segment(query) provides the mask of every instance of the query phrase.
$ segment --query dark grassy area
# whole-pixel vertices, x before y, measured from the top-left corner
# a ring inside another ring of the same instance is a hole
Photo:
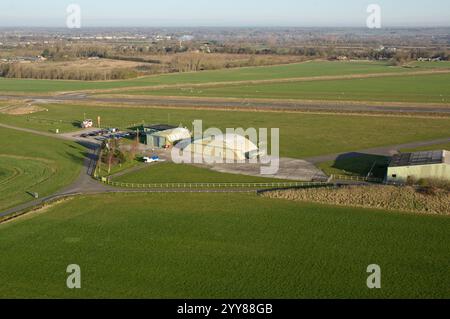
[[[319,167],[327,174],[358,176],[366,177],[383,178],[386,176],[387,168],[391,159],[388,157],[357,153],[353,153],[341,157],[334,161],[319,164]]]
[[[36,297],[53,298],[61,297],[138,298],[450,298],[450,291],[446,279],[450,276],[448,243],[450,218],[388,213],[383,211],[305,204],[281,200],[274,200],[243,194],[152,194],[119,195],[115,194],[92,197],[82,197],[54,207],[43,213],[1,225],[0,258],[0,297]],[[76,263],[82,267],[82,290],[70,290],[66,288],[66,266]],[[382,290],[369,290],[366,286],[367,266],[376,263],[382,267]]]

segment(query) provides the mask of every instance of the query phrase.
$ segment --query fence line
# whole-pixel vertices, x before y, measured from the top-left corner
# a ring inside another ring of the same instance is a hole
[[[293,182],[265,183],[160,183],[146,184],[134,183],[116,182],[109,180],[105,178],[102,178],[102,182],[108,185],[125,188],[144,189],[202,189],[206,188],[210,189],[231,188],[283,188],[306,187],[316,187],[329,185],[329,183],[323,182]]]
[[[365,182],[382,183],[383,181],[383,179],[377,178],[372,178],[359,176],[343,175],[336,175],[334,174],[330,176],[331,181],[332,180],[344,180],[360,182]]]

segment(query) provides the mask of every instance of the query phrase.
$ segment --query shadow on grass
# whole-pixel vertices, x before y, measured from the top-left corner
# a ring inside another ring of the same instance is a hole
[[[366,177],[380,178],[384,178],[387,172],[387,168],[390,162],[390,158],[385,156],[381,156],[359,153],[350,153],[339,156],[332,165],[331,167],[342,172],[347,175],[356,175]]]

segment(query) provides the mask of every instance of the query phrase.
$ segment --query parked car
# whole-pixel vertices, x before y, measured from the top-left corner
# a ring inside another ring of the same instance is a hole
[[[144,157],[143,159],[145,163],[150,163],[159,162],[163,161],[157,156],[154,156],[150,157]]]

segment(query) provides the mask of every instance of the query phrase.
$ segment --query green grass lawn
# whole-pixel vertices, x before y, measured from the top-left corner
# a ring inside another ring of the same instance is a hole
[[[412,152],[427,151],[442,150],[446,150],[450,151],[450,143],[446,143],[444,144],[440,144],[429,146],[415,148],[405,149],[401,149],[400,151],[404,153]]]
[[[296,158],[351,151],[380,146],[399,144],[421,140],[428,140],[450,136],[450,119],[436,119],[359,116],[325,114],[321,115],[313,114],[300,114],[261,112],[240,112],[196,110],[140,108],[122,108],[74,105],[45,105],[50,111],[33,114],[33,120],[29,120],[29,116],[20,116],[0,115],[0,123],[4,123],[46,131],[55,130],[55,125],[45,121],[40,122],[39,118],[65,121],[57,126],[62,132],[80,130],[70,123],[82,120],[85,113],[87,117],[95,119],[101,115],[103,125],[125,128],[132,124],[145,122],[149,124],[168,123],[176,125],[182,124],[191,128],[191,123],[198,118],[204,121],[204,129],[211,127],[217,127],[223,130],[230,128],[280,128],[281,156]]]
[[[118,182],[146,184],[159,183],[256,183],[283,182],[284,180],[260,177],[256,177],[234,174],[223,173],[217,172],[204,168],[187,165],[168,163],[158,163],[144,168],[113,179],[113,180]]]
[[[0,92],[16,92],[43,93],[63,91],[71,91],[93,89],[107,89],[170,84],[197,83],[275,79],[303,77],[331,75],[366,74],[371,73],[400,72],[411,71],[411,68],[393,67],[383,62],[370,62],[366,61],[354,62],[337,62],[317,61],[315,62],[301,63],[276,66],[241,68],[223,70],[205,71],[193,73],[182,73],[145,77],[131,80],[99,82],[71,81],[38,80],[18,79],[8,79],[0,78]],[[442,62],[441,64],[425,63],[417,64],[413,70],[425,70],[438,67],[438,65],[443,68],[450,67],[450,63]]]
[[[433,103],[450,103],[450,74],[436,74],[434,75],[424,75],[397,77],[389,77],[343,80],[336,80],[301,82],[242,85],[228,85],[209,87],[196,87],[172,88],[157,90],[121,92],[125,94],[145,94],[163,96],[181,96],[214,97],[290,99],[360,101],[418,102]]]
[[[41,197],[52,194],[75,179],[79,175],[83,157],[83,148],[77,144],[59,140],[6,129],[0,128],[1,137],[0,142],[0,211],[34,199],[28,192],[37,192]]]
[[[115,194],[79,198],[56,206],[41,214],[31,215],[10,223],[0,225],[0,297],[63,298],[350,298],[450,298],[448,279],[450,274],[448,249],[450,218],[446,217],[411,215],[364,209],[336,207],[260,198],[250,194],[136,194],[122,195]],[[382,290],[369,290],[366,285],[367,266],[376,263],[382,268]],[[82,289],[70,290],[66,288],[66,269],[69,264],[78,264],[81,268]]]

